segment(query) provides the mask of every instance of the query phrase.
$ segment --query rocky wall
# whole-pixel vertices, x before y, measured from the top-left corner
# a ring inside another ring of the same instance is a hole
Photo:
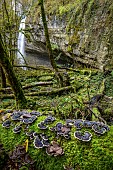
[[[57,58],[59,55],[61,59],[61,56],[62,58],[61,51],[65,52],[65,55],[76,63],[76,62],[89,66],[98,68],[103,71],[104,69],[108,68],[112,68],[113,60],[113,28],[113,2],[111,1],[91,0],[89,1],[79,2],[79,8],[68,11],[67,16],[65,12],[62,16],[55,14],[51,15],[47,14],[48,15],[47,19],[48,25],[52,47],[54,49],[60,49]],[[27,23],[27,28],[30,32],[26,31],[26,51],[37,52],[42,52],[47,53],[45,44],[46,44],[41,17],[40,17],[34,22],[33,23],[31,19]],[[63,57],[65,61],[65,59],[67,57]],[[72,13],[73,11],[73,15],[71,15]]]

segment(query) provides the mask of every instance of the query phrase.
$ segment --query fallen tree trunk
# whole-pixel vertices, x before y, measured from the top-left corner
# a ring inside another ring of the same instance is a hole
[[[42,91],[29,93],[25,93],[25,96],[40,96],[45,95],[43,96],[54,95],[61,95],[65,93],[72,92],[74,92],[74,88],[71,86],[66,86],[68,87],[64,87],[57,89],[56,89],[49,91]],[[11,94],[9,95],[4,95],[0,96],[0,99],[4,100],[2,99],[9,99],[7,98],[11,99],[12,98],[13,100],[14,96],[15,95]]]
[[[25,67],[29,69],[38,70],[47,70],[52,71],[54,70],[50,67],[46,67],[42,65],[40,65],[36,67],[25,65],[13,65],[13,67]]]
[[[85,74],[83,75],[88,74],[94,75],[97,74],[99,71],[99,69],[91,69],[93,70],[89,69],[80,69],[74,68],[76,69],[69,67],[71,68],[65,67],[63,67],[58,65],[56,66],[60,69],[62,69],[74,72],[81,74]]]
[[[24,89],[26,89],[34,87],[39,86],[52,85],[54,83],[51,81],[47,82],[40,82],[28,85],[21,87]]]
[[[1,92],[5,94],[11,94],[12,92],[12,91],[11,87],[6,87],[8,88],[1,88],[0,91]]]
[[[1,95],[0,98],[0,100],[7,99],[14,99],[14,94],[4,94],[6,95]]]
[[[47,82],[39,82],[32,84],[27,85],[22,87],[22,89],[26,89],[38,86],[42,86],[51,85],[54,83],[51,81]],[[11,92],[11,88],[9,87],[7,88],[2,88],[1,87],[0,92],[9,92],[7,93]]]
[[[34,92],[26,94],[24,95],[29,96],[38,96],[39,94],[39,96],[43,95],[47,96],[48,95],[53,95],[57,94],[58,95],[62,95],[64,93],[70,92],[68,91],[74,92],[74,88],[71,86],[66,86],[68,87],[64,87],[57,89],[55,89],[50,91],[46,91]]]
[[[11,93],[12,91],[11,87],[6,87],[8,88],[0,88],[0,92],[7,93]]]

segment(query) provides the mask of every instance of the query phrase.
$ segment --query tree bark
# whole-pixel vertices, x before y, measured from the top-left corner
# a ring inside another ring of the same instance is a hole
[[[6,88],[6,79],[5,74],[2,67],[0,68],[1,70],[1,86],[2,88]]]
[[[43,0],[39,0],[39,4],[41,8],[41,13],[43,25],[45,34],[46,42],[46,44],[49,56],[50,61],[53,68],[55,70],[56,76],[58,80],[61,87],[65,86],[64,85],[63,82],[63,78],[59,71],[58,70],[57,66],[54,59],[52,50],[49,36],[48,28],[46,18],[45,11],[44,7]]]
[[[13,70],[13,68],[10,62],[9,63],[8,55],[6,51],[6,49],[3,42],[1,34],[0,35],[0,50],[1,48],[0,53],[0,64],[2,67],[4,71],[6,77],[9,82],[9,83],[11,86],[12,90],[13,90],[16,101],[18,107],[24,108],[26,105],[27,101],[25,97],[22,89],[21,84],[17,78]]]

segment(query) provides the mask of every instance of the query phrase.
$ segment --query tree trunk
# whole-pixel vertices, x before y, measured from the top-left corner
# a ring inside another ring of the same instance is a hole
[[[0,67],[1,71],[1,86],[2,88],[6,88],[6,79],[5,74],[2,67]]]
[[[10,62],[9,63],[8,55],[5,48],[2,38],[1,33],[0,35],[0,50],[1,48],[0,53],[0,64],[2,67],[6,77],[9,82],[14,93],[17,105],[18,106],[22,108],[24,108],[26,105],[27,101],[25,97],[22,89],[21,84],[18,80],[15,74],[14,73],[13,68]]]
[[[46,44],[49,56],[50,61],[53,68],[55,70],[56,76],[59,82],[61,87],[63,87],[63,78],[59,71],[58,70],[58,69],[53,56],[51,45],[49,37],[48,27],[47,24],[45,12],[43,1],[44,0],[39,0],[39,4],[41,7],[41,12],[43,25],[45,34],[46,42]]]

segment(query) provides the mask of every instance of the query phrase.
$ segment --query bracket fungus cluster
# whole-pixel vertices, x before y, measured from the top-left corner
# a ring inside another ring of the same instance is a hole
[[[33,134],[34,138],[34,142],[33,143],[35,148],[39,148],[48,147],[50,145],[49,138],[46,134],[42,133],[39,135],[38,133],[37,135],[35,131]]]
[[[50,131],[56,132],[57,136],[57,137],[62,136],[66,138],[66,139],[70,139],[71,138],[70,131],[71,133],[71,128],[67,126],[62,124],[63,123],[58,122],[60,123],[55,124],[57,125],[49,129],[52,130]]]
[[[82,141],[86,141],[87,142],[91,140],[92,136],[92,134],[90,132],[86,131],[84,133],[81,131],[79,131],[83,128],[89,128],[93,130],[96,134],[102,135],[106,132],[109,131],[109,127],[105,124],[101,122],[91,121],[79,119],[74,121],[74,125],[78,131],[74,132],[74,137]]]
[[[14,133],[19,133],[21,130],[24,124],[25,127],[26,125],[26,135],[30,138],[28,139],[33,140],[33,144],[35,148],[39,149],[42,148],[46,148],[46,152],[48,155],[52,155],[56,156],[61,155],[64,153],[62,148],[61,148],[57,142],[53,141],[51,142],[49,137],[47,134],[48,130],[52,132],[56,135],[56,139],[60,137],[64,137],[66,139],[71,139],[71,128],[75,128],[74,137],[79,140],[85,142],[87,142],[91,140],[92,139],[92,135],[90,132],[86,131],[83,132],[82,129],[92,129],[96,134],[101,135],[102,135],[108,131],[109,129],[108,125],[105,124],[101,122],[85,120],[81,119],[67,119],[65,123],[66,124],[64,124],[60,122],[56,122],[56,125],[52,126],[49,127],[49,125],[56,121],[56,118],[50,115],[47,115],[47,116],[44,120],[37,124],[37,128],[44,132],[42,132],[38,133],[32,130],[33,131],[29,131],[29,127],[39,116],[43,116],[43,115],[36,111],[28,112],[24,110],[22,111],[13,111],[8,118],[3,121],[2,126],[8,128],[11,126],[13,126],[13,122],[17,123],[13,130]],[[19,121],[19,125],[18,123]],[[47,128],[47,132],[46,130]]]
[[[83,133],[81,131],[77,131],[74,133],[74,137],[82,141],[83,141],[87,142],[91,140],[92,134],[91,133],[86,131]]]
[[[28,165],[28,163],[31,168],[32,168],[32,167],[34,163],[35,162],[31,159],[30,155],[26,152],[25,146],[21,145],[17,145],[19,146],[16,146],[14,150],[10,153],[9,158],[10,158],[10,162],[12,162],[12,170],[13,168],[16,169],[14,168],[19,169],[24,165]]]
[[[63,165],[64,169],[65,170],[74,170],[74,168],[72,166],[68,165]]]
[[[40,116],[39,112],[30,112],[30,113],[26,111],[22,110],[24,111],[13,111],[10,115],[10,117],[7,117],[5,121],[3,121],[2,126],[8,128],[9,128],[11,124],[11,120],[12,121],[18,122],[18,121],[22,123],[27,125],[31,124],[36,120],[38,116]],[[14,129],[16,129],[16,130],[20,127]],[[15,130],[14,131],[16,134]]]
[[[63,155],[64,153],[63,149],[62,149],[56,141],[52,141],[50,145],[46,148],[46,153],[49,155],[58,156],[59,155]]]
[[[15,128],[13,130],[14,133],[20,133],[20,132],[22,128],[22,124],[15,126]]]
[[[2,125],[3,127],[8,128],[10,127],[11,123],[11,121],[9,120],[7,120],[3,122]]]
[[[96,133],[101,135],[105,133],[105,132],[109,130],[108,126],[105,125],[100,123],[101,122],[96,122],[98,123],[93,124],[92,128],[94,131]]]
[[[48,128],[48,126],[47,125],[54,122],[55,121],[55,117],[51,116],[48,116],[45,120],[41,122],[37,125],[39,129],[40,128],[42,130],[44,130]]]

